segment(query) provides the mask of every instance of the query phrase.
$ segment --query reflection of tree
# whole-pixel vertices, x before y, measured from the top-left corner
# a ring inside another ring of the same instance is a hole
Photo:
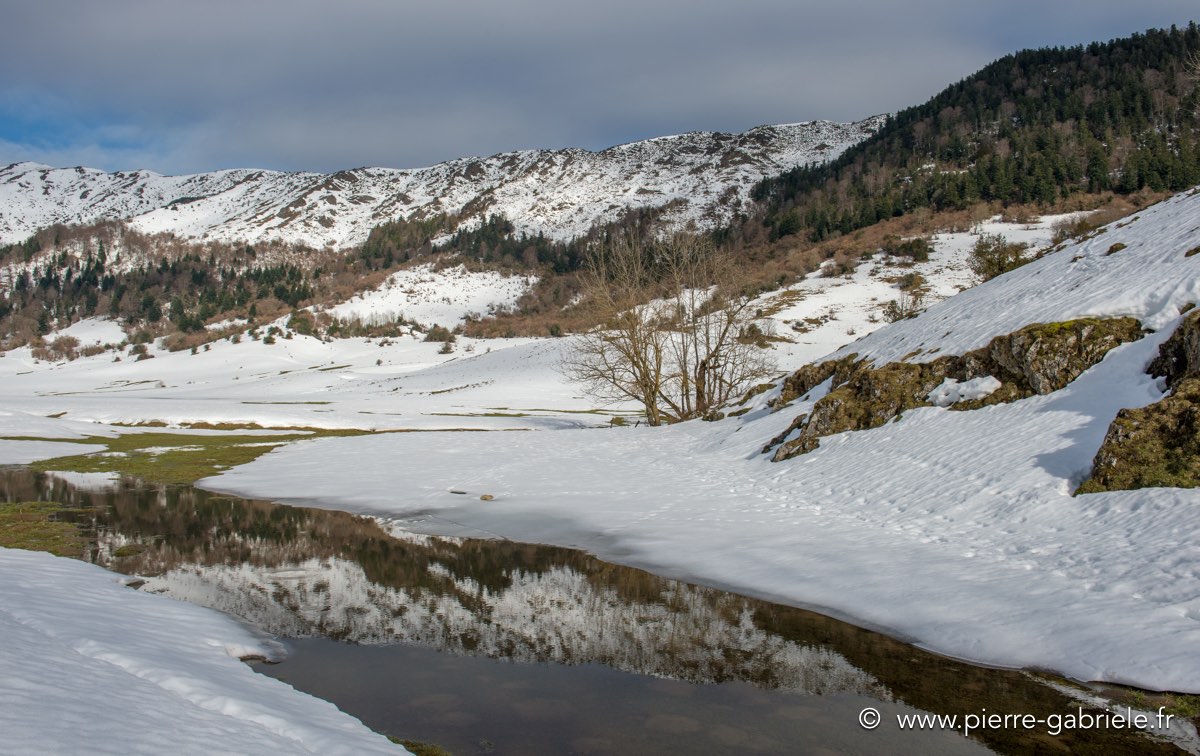
[[[151,576],[146,587],[226,611],[283,636],[320,635],[363,643],[410,641],[454,652],[571,664],[602,663],[621,669],[700,682],[744,680],[768,687],[813,692],[836,691],[881,692],[868,674],[852,667],[831,649],[797,643],[762,631],[753,622],[754,601],[602,562],[578,551],[503,541],[477,541],[389,535],[374,520],[333,511],[301,509],[218,496],[186,487],[130,488],[92,495],[60,488],[56,493],[97,508],[95,560],[123,572]],[[46,477],[41,484],[51,489],[61,485]]]
[[[272,634],[294,637],[320,635],[363,643],[412,642],[458,653],[571,664],[600,663],[624,670],[699,682],[746,681],[767,688],[819,694],[849,692],[896,699],[930,712],[998,711],[1027,712],[1042,717],[1072,711],[1079,704],[1021,672],[983,669],[928,653],[891,638],[814,613],[669,580],[641,571],[606,563],[576,551],[500,541],[461,541],[420,536],[392,537],[373,520],[334,511],[309,510],[217,496],[184,487],[127,488],[105,493],[80,492],[50,477],[23,472],[5,472],[0,479],[10,500],[52,500],[96,511],[96,560],[122,572],[155,576],[145,587],[236,614]],[[1034,732],[996,729],[979,733],[986,744],[1004,753],[1056,748],[1074,751],[1152,753],[1165,748],[1132,732],[1097,729],[1064,731],[1057,739]]]

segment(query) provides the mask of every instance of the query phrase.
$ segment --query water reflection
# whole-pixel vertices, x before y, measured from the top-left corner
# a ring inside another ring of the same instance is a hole
[[[1074,711],[1076,702],[1020,672],[983,669],[929,654],[887,637],[810,612],[683,583],[600,561],[578,551],[502,541],[461,540],[388,531],[375,520],[329,510],[311,510],[221,496],[185,486],[147,486],[131,480],[82,483],[17,468],[0,473],[7,500],[51,500],[93,510],[88,559],[117,571],[146,577],[144,588],[238,615],[273,635],[294,638],[319,636],[362,644],[410,644],[462,655],[517,661],[603,666],[640,675],[699,683],[741,682],[762,690],[828,696],[846,695],[939,713],[1016,712],[1043,716]],[[1134,733],[1075,730],[1053,738],[1044,733],[997,730],[978,733],[985,744],[1003,751],[1102,747],[1108,752],[1150,752],[1159,746]]]

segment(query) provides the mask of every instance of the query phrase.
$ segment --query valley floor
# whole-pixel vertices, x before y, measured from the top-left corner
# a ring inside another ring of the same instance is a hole
[[[606,559],[824,611],[900,635],[939,652],[990,664],[1053,669],[1078,679],[1115,681],[1152,689],[1200,691],[1200,491],[1153,489],[1073,497],[1117,409],[1147,405],[1163,396],[1163,387],[1143,372],[1172,323],[1168,314],[1198,287],[1194,273],[1182,290],[1149,289],[1140,305],[1116,305],[1161,330],[1118,348],[1064,390],[966,413],[928,406],[881,427],[828,437],[814,453],[773,464],[759,450],[821,396],[819,391],[774,414],[764,405],[777,391],[761,395],[743,417],[663,428],[608,427],[610,416],[632,413],[628,406],[597,410],[555,370],[567,340],[460,341],[453,355],[411,338],[382,345],[359,339],[327,344],[301,335],[266,344],[218,342],[209,352],[158,354],[154,360],[113,362],[105,355],[55,365],[35,364],[17,349],[0,360],[0,464],[79,452],[61,439],[138,431],[113,422],[223,422],[414,431],[296,442],[201,483],[204,488],[392,518],[414,529],[583,547]],[[776,316],[785,328],[813,314],[815,328],[780,349],[785,367],[801,365],[878,326],[868,316],[891,289],[882,286],[873,305],[860,288],[877,285],[867,265],[848,278],[806,280]],[[943,239],[928,269],[936,285],[962,275],[966,239]],[[1063,265],[1127,264],[1102,252],[1119,235],[1115,232]],[[1076,254],[1069,248],[1021,270],[1069,281],[1050,258]],[[950,302],[929,318],[983,321],[986,309],[955,314]],[[1094,314],[1082,298],[1078,313],[1064,300],[1058,319]],[[1136,287],[1128,272],[1114,268],[1109,277]],[[1179,272],[1143,265],[1155,274],[1178,281]],[[1020,318],[1024,306],[1009,302],[1004,311]],[[461,429],[530,432],[441,432]]]

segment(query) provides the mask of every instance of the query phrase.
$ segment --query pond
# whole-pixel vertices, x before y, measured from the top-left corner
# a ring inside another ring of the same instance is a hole
[[[291,653],[283,663],[255,668],[333,703],[378,731],[442,746],[453,753],[755,753],[920,751],[926,753],[1025,752],[1041,748],[1139,753],[1172,750],[1133,731],[1095,729],[1067,730],[1054,737],[1044,728],[979,730],[969,739],[952,730],[899,731],[895,715],[918,712],[961,715],[988,712],[1062,716],[1080,708],[1073,698],[1029,673],[978,667],[926,652],[898,640],[805,610],[777,605],[604,562],[580,551],[506,541],[414,535],[395,524],[334,511],[305,509],[214,494],[191,487],[2,468],[0,495],[6,501],[55,501],[81,511],[89,542],[82,558],[145,580],[141,588],[225,611],[286,642]],[[867,707],[881,712],[878,729],[863,729],[858,716]]]

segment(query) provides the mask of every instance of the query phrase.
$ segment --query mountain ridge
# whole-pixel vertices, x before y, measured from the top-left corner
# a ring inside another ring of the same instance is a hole
[[[148,170],[107,172],[84,167],[56,168],[33,162],[12,163],[0,170],[0,243],[15,243],[48,226],[122,219],[144,233],[171,233],[191,239],[252,242],[274,239],[316,247],[348,247],[363,243],[372,227],[386,221],[455,214],[460,228],[473,228],[493,213],[507,216],[522,233],[566,240],[580,235],[597,223],[613,221],[634,208],[667,206],[666,224],[708,230],[728,221],[748,204],[751,187],[763,178],[806,163],[827,161],[879,129],[887,116],[876,116],[854,123],[815,121],[755,127],[743,133],[692,132],[621,144],[595,152],[579,148],[513,151],[485,157],[465,157],[421,168],[362,167],[328,173],[240,168],[171,177]]]

